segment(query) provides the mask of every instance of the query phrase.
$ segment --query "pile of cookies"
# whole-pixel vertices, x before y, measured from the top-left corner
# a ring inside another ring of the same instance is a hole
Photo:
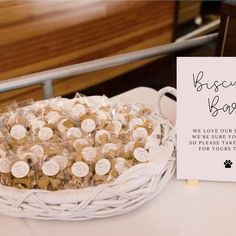
[[[106,98],[98,104],[91,102],[85,97],[71,99],[59,98],[33,103],[33,105],[23,107],[0,114],[0,180],[2,185],[11,186],[26,189],[41,189],[50,190],[73,189],[89,187],[112,182],[120,175],[129,168],[137,164],[148,162],[150,158],[149,153],[149,149],[154,147],[158,148],[162,141],[163,134],[164,130],[160,123],[156,122],[153,118],[154,115],[151,110],[140,104],[119,104],[113,105],[108,102]]]

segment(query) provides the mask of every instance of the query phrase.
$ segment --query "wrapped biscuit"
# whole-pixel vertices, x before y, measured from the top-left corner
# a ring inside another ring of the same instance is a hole
[[[10,109],[0,115],[0,178],[1,184],[18,188],[41,189],[55,191],[62,189],[75,188],[83,188],[91,186],[96,186],[100,184],[107,184],[115,181],[117,177],[136,164],[141,164],[149,161],[149,149],[159,147],[165,140],[162,138],[167,136],[169,132],[169,125],[161,125],[154,120],[152,111],[141,104],[111,104],[108,98],[104,96],[99,98],[89,98],[78,96],[74,99],[58,98],[37,102],[24,107],[16,106]]]
[[[110,132],[106,130],[102,129],[102,130],[97,131],[95,135],[95,140],[96,144],[101,145],[106,143],[110,141]]]
[[[74,142],[72,142],[74,150],[77,152],[81,151],[84,147],[91,145],[91,143],[85,138],[80,138],[78,139],[72,141]]]
[[[84,161],[88,164],[94,164],[96,162],[97,158],[97,149],[94,147],[89,146],[84,148],[81,151],[82,157]]]

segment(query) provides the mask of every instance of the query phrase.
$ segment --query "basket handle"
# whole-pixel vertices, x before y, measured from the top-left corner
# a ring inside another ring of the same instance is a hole
[[[157,100],[156,114],[159,116],[164,117],[162,112],[161,109],[161,100],[166,93],[170,93],[171,94],[177,98],[177,92],[175,88],[171,87],[165,87],[160,90],[159,89]],[[168,138],[167,139],[171,138],[170,139],[175,143],[176,143],[176,124],[175,124],[172,129],[171,133],[170,133]]]
[[[161,100],[165,94],[169,93],[176,97],[177,97],[177,93],[175,88],[171,87],[166,87],[162,88],[162,89],[158,91],[157,103],[157,107],[156,111],[157,115],[164,117],[163,116],[161,109]]]

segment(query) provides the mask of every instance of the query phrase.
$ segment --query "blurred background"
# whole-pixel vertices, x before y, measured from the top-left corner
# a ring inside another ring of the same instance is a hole
[[[142,61],[82,75],[55,82],[54,89],[56,96],[74,97],[76,90],[86,95],[105,94],[110,97],[139,86],[147,86],[158,90],[165,86],[176,86],[176,56],[236,56],[236,5],[233,1],[138,1],[66,0],[27,0],[9,1],[0,0],[0,80],[4,80],[49,69],[73,64],[156,46],[212,33],[219,32],[217,40],[200,47],[170,55],[166,55]],[[37,85],[0,94],[0,104],[32,98],[38,100],[43,98],[41,87]]]

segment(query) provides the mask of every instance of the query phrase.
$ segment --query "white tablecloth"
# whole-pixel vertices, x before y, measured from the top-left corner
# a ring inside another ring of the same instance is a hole
[[[43,221],[37,220],[12,218],[6,216],[0,215],[0,235],[5,236],[26,236],[30,235],[37,236],[50,236],[54,235],[61,236],[90,236],[94,235],[99,236],[105,235],[114,236],[130,235],[141,236],[145,235],[152,236],[193,236],[198,235],[231,236],[236,236],[236,187],[234,183],[200,182],[198,186],[192,187],[187,186],[185,181],[176,180],[175,175],[162,192],[154,199],[133,212],[123,215],[110,218],[80,222]],[[115,100],[119,99],[122,101],[136,101],[155,106],[156,94],[155,90],[148,88],[140,87],[120,95],[113,98]],[[175,103],[166,97],[162,102],[164,113],[168,118],[174,122],[175,118]]]

